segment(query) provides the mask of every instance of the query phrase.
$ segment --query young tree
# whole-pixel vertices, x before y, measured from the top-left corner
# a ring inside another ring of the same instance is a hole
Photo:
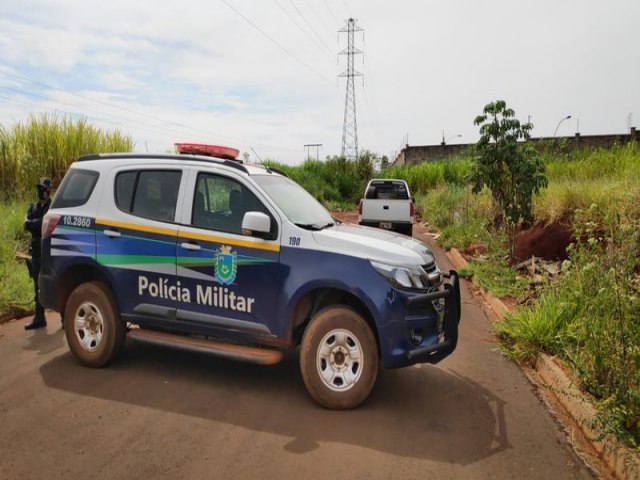
[[[474,125],[480,125],[480,139],[476,145],[476,158],[469,176],[474,193],[479,193],[486,185],[491,191],[495,206],[497,210],[494,216],[494,227],[499,227],[506,221],[509,235],[509,258],[514,259],[514,241],[515,228],[521,220],[531,221],[533,216],[532,207],[532,195],[548,185],[544,165],[533,146],[526,141],[533,126],[530,122],[522,124],[515,117],[515,112],[506,106],[505,100],[498,100],[485,106],[482,115],[477,116],[474,121]]]

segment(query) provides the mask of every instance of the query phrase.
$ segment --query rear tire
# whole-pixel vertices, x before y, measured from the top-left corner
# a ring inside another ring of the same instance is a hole
[[[412,236],[413,224],[408,224],[410,225],[403,225],[400,227],[399,227],[397,231],[402,234],[406,235],[410,237]]]
[[[377,342],[371,329],[365,320],[349,307],[333,306],[324,309],[315,315],[305,332],[302,340],[300,352],[300,367],[304,382],[309,393],[318,404],[328,409],[352,409],[366,400],[374,385],[377,377],[379,362]]]
[[[64,315],[65,334],[70,349],[76,358],[83,364],[90,367],[102,367],[116,358],[121,352],[124,346],[126,338],[126,329],[119,317],[113,296],[107,285],[102,282],[96,281],[82,284],[75,288],[71,294],[66,305]]]

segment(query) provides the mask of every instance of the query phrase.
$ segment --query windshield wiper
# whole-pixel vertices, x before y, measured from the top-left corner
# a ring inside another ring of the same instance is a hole
[[[317,224],[309,224],[295,223],[296,226],[309,230],[316,231],[323,230],[323,229],[331,227],[335,225],[332,221],[328,223],[323,225]]]

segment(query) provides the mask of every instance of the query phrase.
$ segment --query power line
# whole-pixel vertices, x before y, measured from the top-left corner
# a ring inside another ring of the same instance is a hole
[[[306,18],[303,14],[298,8],[293,1],[294,0],[289,0],[289,1],[294,8],[307,25],[309,26],[314,33],[325,47],[329,53],[333,56],[333,52],[329,46],[324,42],[323,38],[319,35],[317,31],[313,26]]]
[[[18,100],[14,97],[10,97],[0,94],[0,98],[4,98],[6,100],[19,105],[23,105],[29,107],[36,107],[42,110],[50,111],[54,113],[61,113],[73,118],[84,118],[96,122],[111,125],[119,129],[123,126],[121,123],[117,123],[83,113],[76,113],[59,109],[60,108],[46,107],[31,100],[23,101]],[[153,134],[165,133],[167,132],[158,130],[154,131],[144,128],[136,127],[138,130]]]
[[[347,5],[346,0],[343,0],[343,3],[346,10],[350,18],[351,17],[352,17],[349,7]]]
[[[294,54],[279,43],[265,32],[252,21],[225,0],[220,0],[239,16],[264,36],[275,45],[306,68],[312,72],[317,76],[333,86],[333,82],[327,78],[305,62],[300,59]]]
[[[119,106],[112,103],[92,98],[73,92],[68,91],[49,84],[20,75],[8,73],[9,72],[0,72],[3,75],[19,79],[25,80],[48,89],[61,92],[62,93],[73,96],[96,103],[140,116],[165,123],[173,123],[160,118]]]
[[[136,123],[145,127],[149,127],[156,128],[157,126],[144,123],[136,120],[120,117],[103,112],[90,108],[86,107],[82,107],[58,100],[53,100],[52,98],[39,94],[32,92],[28,92],[24,90],[12,87],[6,86],[0,86],[2,88],[14,91],[18,93],[32,97],[40,98],[44,100],[51,101],[73,108],[83,108],[89,111],[108,117],[118,120]]]
[[[324,21],[321,16],[319,16],[309,0],[305,0],[309,8],[313,14],[320,22],[328,33],[332,34],[334,32],[333,31],[329,29],[329,28]]]
[[[374,87],[375,81],[373,77],[371,65],[371,58],[370,56],[368,62],[369,68],[366,69],[366,73],[369,78],[367,85],[369,85],[369,88],[366,87],[363,81],[363,89],[367,98],[367,101],[369,101],[369,97],[367,91],[370,90],[373,103],[373,111],[375,123],[377,130],[378,138],[384,141],[384,131],[381,127],[381,119]]]
[[[326,8],[329,12],[331,16],[334,20],[337,26],[341,25],[340,24],[333,12],[327,3],[326,0],[323,0],[323,2]]]
[[[11,77],[25,80],[42,87],[103,105],[119,110],[143,117],[149,118],[167,125],[171,125],[188,131],[206,135],[206,138],[224,139],[245,144],[254,144],[258,146],[283,150],[296,151],[296,149],[263,144],[256,144],[251,141],[207,130],[191,127],[187,125],[168,120],[155,116],[136,111],[107,102],[85,96],[74,92],[70,92],[54,86],[21,75],[11,74],[7,72],[0,71],[1,74]],[[90,110],[102,115],[109,116],[127,122],[133,122],[151,128],[164,128],[163,133],[170,132],[178,133],[178,131],[169,129],[163,126],[155,126],[146,124],[135,120],[108,114],[104,112],[82,106],[75,105],[56,100],[33,93],[28,93],[23,90],[16,90],[20,93],[33,96],[38,96],[46,100],[55,101],[73,108],[82,108]],[[3,86],[3,88],[9,88],[15,90],[13,87]],[[184,131],[179,133],[184,136]]]
[[[327,53],[317,41],[310,35],[308,31],[304,29],[284,7],[280,4],[278,0],[273,0],[278,6],[290,19],[314,44],[318,49],[324,53]],[[332,53],[329,55],[333,62],[335,60]]]

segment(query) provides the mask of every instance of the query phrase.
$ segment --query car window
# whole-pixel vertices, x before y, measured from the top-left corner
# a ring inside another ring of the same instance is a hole
[[[118,208],[134,215],[154,220],[170,222],[174,222],[181,175],[180,171],[143,170],[139,171],[132,171],[119,173],[116,178],[114,195]]]
[[[249,211],[256,211],[264,213],[271,217],[272,233],[275,232],[275,222],[268,210],[254,194],[240,183],[227,177],[204,173],[200,173],[198,177],[193,202],[191,225],[200,228],[204,228],[238,234],[242,234],[242,223],[245,213]]]
[[[402,182],[381,181],[379,182],[372,182],[367,192],[366,198],[401,200],[407,200],[409,197],[406,185]]]
[[[301,187],[295,182],[289,178],[278,175],[270,175],[257,175],[251,176],[254,180],[266,193],[273,202],[280,208],[290,221],[296,224],[315,225],[320,227],[334,222],[331,215],[322,204],[315,199],[312,195]]]
[[[117,175],[115,185],[115,193],[116,205],[122,210],[129,212],[132,210],[132,206],[133,194],[138,173],[136,170],[131,172],[122,172]]]
[[[75,207],[83,205],[87,202],[90,197],[99,176],[98,172],[88,170],[76,169],[71,169],[64,178],[54,198],[51,208],[62,208]]]

